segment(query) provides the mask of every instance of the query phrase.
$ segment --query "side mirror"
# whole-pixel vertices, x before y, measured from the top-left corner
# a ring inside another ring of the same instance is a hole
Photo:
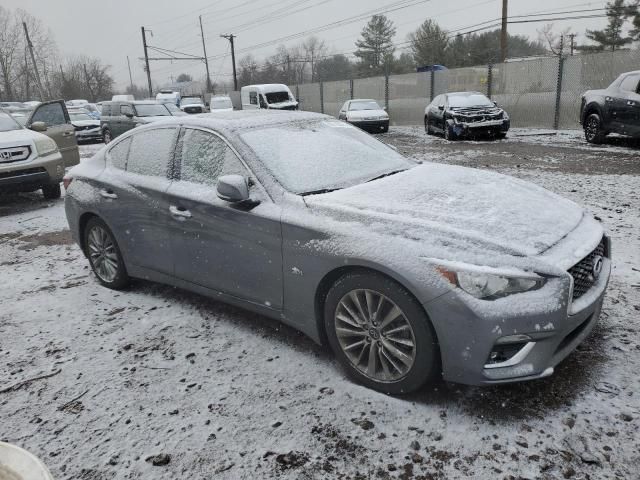
[[[247,179],[240,175],[226,175],[218,178],[217,189],[217,194],[220,199],[230,203],[236,203],[245,202],[250,199],[249,192],[249,185]]]
[[[493,101],[494,106],[496,106],[497,108],[498,104],[497,101]]]
[[[36,121],[31,124],[30,129],[37,132],[46,132],[48,127],[46,123],[41,121]]]
[[[126,115],[125,116],[130,119],[134,117],[134,114],[129,112],[124,114]]]
[[[438,110],[443,111],[444,111],[444,105],[439,105],[438,108]]]

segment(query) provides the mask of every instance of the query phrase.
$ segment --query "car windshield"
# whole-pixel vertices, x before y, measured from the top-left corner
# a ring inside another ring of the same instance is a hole
[[[380,106],[377,102],[369,100],[371,101],[352,101],[349,107],[349,111],[375,110],[381,110]]]
[[[452,95],[448,96],[449,107],[453,108],[476,107],[489,107],[494,105],[492,101],[485,96],[481,94],[473,94],[471,95]]]
[[[290,100],[289,93],[285,91],[280,91],[282,92],[274,92],[266,93],[265,95],[268,103],[271,104],[286,102]]]
[[[311,122],[282,125],[249,131],[241,135],[242,140],[246,143],[283,187],[289,191],[298,194],[318,193],[360,184],[378,177],[413,167],[415,164],[386,145],[360,130],[352,126],[336,120],[322,120]]]
[[[211,108],[214,109],[224,109],[233,108],[233,106],[230,98],[213,98],[211,101]]]
[[[181,100],[181,105],[196,104],[201,104],[202,106],[203,102],[202,99],[198,97],[183,97]]]
[[[19,130],[23,128],[11,115],[1,112],[0,113],[0,132],[5,132]]]
[[[169,110],[160,104],[139,104],[135,106],[138,117],[163,116],[171,116]]]
[[[78,112],[69,112],[70,119],[73,121],[78,121],[93,120],[95,119],[86,113]]]

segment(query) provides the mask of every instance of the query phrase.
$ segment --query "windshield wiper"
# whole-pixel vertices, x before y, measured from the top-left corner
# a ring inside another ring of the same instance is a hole
[[[340,187],[336,187],[334,188],[326,188],[305,192],[304,192],[299,195],[304,196],[315,195],[327,193],[342,189]]]
[[[378,176],[366,181],[365,183],[367,183],[386,177],[387,177],[404,171],[408,169],[398,169]]]

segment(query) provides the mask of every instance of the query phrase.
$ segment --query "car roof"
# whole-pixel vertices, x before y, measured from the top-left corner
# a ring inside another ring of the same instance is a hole
[[[467,96],[478,95],[482,95],[484,96],[485,94],[480,92],[474,91],[467,91],[465,92],[449,92],[445,94],[448,96]]]

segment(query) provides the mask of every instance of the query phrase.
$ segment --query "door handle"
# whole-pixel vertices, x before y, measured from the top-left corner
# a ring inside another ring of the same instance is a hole
[[[607,96],[606,98],[605,96],[605,101],[607,102],[611,102],[613,101],[612,97]]]
[[[192,216],[191,212],[188,210],[181,207],[177,207],[172,205],[169,208],[170,213],[174,216],[182,218],[191,218]]]
[[[100,191],[100,195],[105,198],[112,199],[116,199],[119,197],[111,190],[106,190],[104,189]]]
[[[631,106],[635,106],[637,104],[633,101],[627,101],[627,105]]]
[[[71,136],[75,134],[75,130],[74,132],[63,132],[63,136],[67,137],[70,136]]]

